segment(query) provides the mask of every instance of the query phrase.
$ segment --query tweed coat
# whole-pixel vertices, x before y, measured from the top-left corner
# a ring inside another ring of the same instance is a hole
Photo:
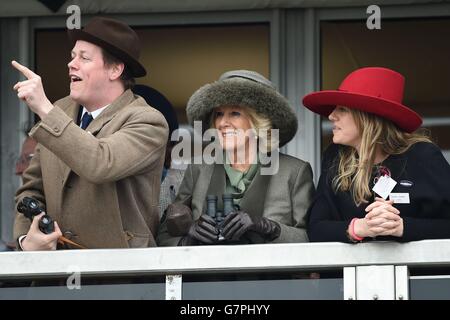
[[[240,203],[241,210],[246,211],[252,217],[262,216],[279,223],[281,230],[280,236],[273,241],[273,243],[293,242],[304,242],[308,241],[306,230],[305,214],[313,198],[314,188],[311,167],[309,163],[287,155],[280,154],[279,161],[279,171],[273,175],[261,175],[259,170],[246,191]],[[218,208],[222,208],[221,197],[226,187],[226,174],[222,164],[205,164],[197,165],[188,165],[175,202],[181,202],[191,207],[194,220],[198,219],[202,213],[206,211],[206,195],[211,194],[218,195]],[[176,246],[181,237],[172,237],[168,232],[164,217],[159,228],[157,241],[159,246]]]
[[[167,174],[165,178],[162,182],[161,185],[159,203],[160,218],[163,216],[164,212],[170,204],[174,202],[178,191],[184,176],[184,170],[169,168]]]
[[[57,101],[54,108],[31,130],[30,135],[39,142],[35,154],[23,177],[24,182],[16,194],[16,203],[26,196],[34,197],[46,207],[46,213],[59,223],[63,235],[88,248],[118,248],[155,246],[155,237],[159,222],[158,203],[160,188],[160,182],[168,133],[168,126],[162,114],[155,109],[148,106],[142,98],[127,90],[101,113],[84,131],[76,123],[80,106],[69,97]],[[27,233],[30,223],[22,214],[16,213],[14,232],[15,238]]]

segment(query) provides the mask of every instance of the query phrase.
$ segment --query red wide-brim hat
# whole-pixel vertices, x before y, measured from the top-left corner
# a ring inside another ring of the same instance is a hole
[[[374,114],[391,121],[404,131],[410,133],[418,129],[422,123],[422,119],[416,112],[402,104],[405,79],[401,74],[390,69],[378,67],[369,67],[356,70],[347,76],[341,84],[338,90],[327,90],[310,93],[303,98],[303,103],[306,108],[318,114],[328,117],[337,105],[343,106]]]

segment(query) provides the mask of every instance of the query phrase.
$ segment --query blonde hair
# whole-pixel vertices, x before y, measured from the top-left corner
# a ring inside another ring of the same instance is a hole
[[[340,149],[339,154],[338,174],[333,180],[333,186],[335,191],[350,191],[355,204],[358,206],[363,203],[367,203],[372,194],[369,184],[372,173],[372,169],[375,163],[375,158],[377,149],[381,150],[384,154],[390,155],[401,154],[405,152],[413,145],[418,142],[431,142],[429,135],[425,130],[417,131],[413,133],[407,133],[401,130],[392,122],[373,114],[353,109],[349,109],[352,115],[358,129],[361,134],[361,142],[359,151],[352,147],[346,146]]]
[[[272,133],[272,123],[270,119],[265,115],[258,112],[252,108],[245,106],[232,106],[242,109],[249,118],[250,126],[255,130],[256,134],[260,140],[260,144],[258,145],[262,147],[261,152],[267,153],[271,151]],[[215,124],[216,113],[213,111],[211,115],[210,124],[210,128],[215,128]]]

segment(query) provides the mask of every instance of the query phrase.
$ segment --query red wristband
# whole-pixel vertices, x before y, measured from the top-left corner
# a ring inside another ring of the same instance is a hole
[[[357,236],[354,229],[356,220],[358,220],[358,218],[353,218],[351,221],[349,228],[349,232],[351,237],[356,240],[359,241],[365,240],[363,239],[365,238]]]

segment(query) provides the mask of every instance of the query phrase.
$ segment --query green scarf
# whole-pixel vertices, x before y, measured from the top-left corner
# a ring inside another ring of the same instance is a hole
[[[243,197],[247,189],[251,183],[257,172],[260,164],[252,164],[246,172],[242,172],[234,169],[228,163],[224,163],[224,168],[227,176],[226,189],[226,193],[232,194],[235,204],[239,204],[240,201]]]

